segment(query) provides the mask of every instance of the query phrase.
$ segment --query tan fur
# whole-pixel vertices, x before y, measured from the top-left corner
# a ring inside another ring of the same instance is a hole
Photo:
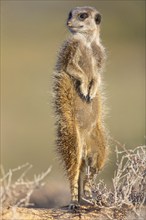
[[[55,96],[54,101],[56,115],[57,137],[57,148],[64,165],[70,183],[71,195],[71,204],[75,204],[81,201],[81,192],[91,194],[90,190],[86,190],[89,183],[103,166],[106,160],[107,152],[107,139],[105,130],[103,124],[103,117],[101,83],[101,79],[100,75],[104,64],[105,56],[104,49],[99,40],[99,26],[92,21],[88,33],[88,24],[94,17],[97,12],[96,9],[89,7],[78,7],[72,11],[73,16],[70,22],[77,25],[77,15],[81,12],[87,12],[91,15],[84,22],[86,30],[81,30],[77,27],[69,39],[65,41],[64,45],[62,47],[58,57],[54,78],[54,84],[53,88]],[[87,174],[87,167],[90,168],[90,178],[85,178],[83,173]],[[83,186],[83,190],[81,185],[81,183]]]

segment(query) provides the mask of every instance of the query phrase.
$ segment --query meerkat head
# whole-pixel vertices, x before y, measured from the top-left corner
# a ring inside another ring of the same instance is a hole
[[[101,16],[100,14],[95,8],[86,6],[84,7],[77,7],[69,12],[68,18],[67,21],[67,25],[72,34],[78,33],[87,34],[93,35],[91,34],[96,31],[100,32],[99,31],[99,27],[101,22]]]

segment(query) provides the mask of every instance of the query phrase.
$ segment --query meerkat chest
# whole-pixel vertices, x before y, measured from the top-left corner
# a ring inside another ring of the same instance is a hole
[[[96,59],[93,53],[92,47],[89,44],[88,46],[83,44],[80,49],[81,53],[80,59],[79,60],[79,64],[80,66],[84,71],[87,75],[91,76],[95,74],[96,74],[97,65],[96,64]]]

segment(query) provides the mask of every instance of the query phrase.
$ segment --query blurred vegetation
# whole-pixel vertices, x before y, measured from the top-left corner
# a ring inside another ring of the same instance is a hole
[[[96,7],[101,13],[103,17],[101,32],[102,41],[106,48],[108,55],[106,70],[104,76],[106,86],[107,104],[109,111],[106,122],[112,136],[121,142],[130,147],[144,144],[145,122],[145,1],[113,1],[109,0],[101,1],[71,1],[1,1],[1,70],[2,90],[1,99],[2,122],[1,143],[2,163],[6,170],[28,162],[34,165],[33,173],[41,172],[51,165],[53,166],[50,176],[50,180],[63,179],[60,165],[54,150],[55,148],[54,115],[51,102],[52,96],[52,89],[51,91],[53,70],[56,60],[57,52],[62,42],[68,35],[68,31],[65,26],[67,15],[71,8],[78,6],[90,5]],[[108,180],[113,176],[113,168],[115,163],[114,156],[114,147],[111,145],[111,154],[108,163],[103,173],[102,177]]]

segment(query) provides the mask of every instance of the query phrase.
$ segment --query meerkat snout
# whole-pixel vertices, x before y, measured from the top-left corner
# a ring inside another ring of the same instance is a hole
[[[67,26],[69,27],[73,26],[72,25],[70,21],[67,21]]]

